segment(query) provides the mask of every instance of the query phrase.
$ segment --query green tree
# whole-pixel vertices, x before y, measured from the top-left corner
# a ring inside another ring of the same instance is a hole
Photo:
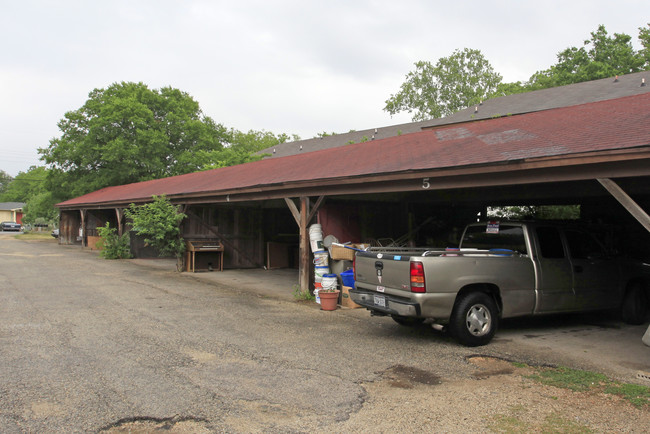
[[[639,34],[638,38],[641,43],[643,47],[639,52],[645,61],[645,65],[644,69],[650,68],[650,23],[645,27],[639,28]]]
[[[455,50],[451,56],[440,58],[434,66],[429,61],[420,61],[415,63],[415,70],[408,73],[405,81],[401,86],[399,91],[387,100],[384,110],[392,114],[406,111],[413,114],[412,119],[416,121],[442,117],[467,107],[477,104],[497,91],[497,86],[501,83],[502,77],[497,73],[479,50],[465,48],[461,50]]]
[[[41,166],[33,166],[26,172],[19,172],[19,174],[8,183],[2,195],[0,195],[0,200],[4,202],[28,202],[29,198],[35,195],[42,193],[46,191],[45,182],[47,174],[46,168]]]
[[[0,170],[0,197],[1,199],[8,186],[11,182],[13,179],[9,174],[2,170]]]
[[[202,169],[213,155],[221,151],[230,138],[227,129],[203,114],[197,102],[185,92],[169,87],[154,91],[142,83],[123,82],[114,84],[104,89],[95,89],[81,108],[66,113],[58,125],[62,136],[52,139],[48,147],[39,149],[42,159],[51,170],[48,179],[48,185],[58,198],[63,199],[80,195],[108,186],[125,184],[192,172]]]
[[[623,33],[610,36],[604,25],[600,25],[597,30],[591,33],[591,37],[584,41],[583,47],[570,47],[557,54],[558,62],[546,70],[536,72],[527,83],[527,89],[532,90],[559,86],[627,74],[642,71],[650,67],[650,28],[639,28],[639,38],[644,48],[638,52],[634,50],[631,42],[632,37]]]
[[[58,211],[53,207],[57,200],[47,188],[46,184],[46,180],[48,172],[46,168],[42,166],[33,166],[26,172],[20,172],[7,186],[4,193],[0,197],[0,201],[7,202],[25,202],[23,221],[26,223],[33,223],[38,219],[42,219],[48,222],[54,222],[58,217]]]
[[[126,217],[131,219],[132,223],[132,230],[139,235],[143,236],[146,243],[156,249],[160,256],[176,256],[179,272],[182,268],[182,260],[185,249],[185,244],[181,236],[180,223],[187,216],[180,211],[179,206],[173,205],[164,195],[158,196],[153,195],[153,202],[137,206],[133,203],[125,212]]]
[[[249,130],[248,132],[242,132],[234,129],[229,131],[230,139],[230,143],[226,144],[223,149],[206,156],[205,160],[210,162],[204,165],[203,169],[209,169],[230,166],[260,160],[264,155],[256,155],[257,152],[270,147],[293,140],[300,140],[300,136],[294,135],[280,134],[276,135],[270,132],[264,131]]]
[[[37,219],[41,219],[51,224],[58,221],[58,211],[54,206],[58,201],[53,197],[51,192],[47,191],[43,191],[32,196],[26,201],[26,204],[23,210],[24,212],[23,221],[26,223],[34,223]]]

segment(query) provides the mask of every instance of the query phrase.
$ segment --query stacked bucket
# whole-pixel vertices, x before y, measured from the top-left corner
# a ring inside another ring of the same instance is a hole
[[[321,224],[314,224],[309,227],[310,244],[314,257],[314,261],[315,277],[314,275],[315,287],[314,294],[316,298],[316,302],[320,304],[320,299],[318,292],[322,289],[337,289],[337,278],[336,274],[331,274],[328,261],[329,255],[328,251],[323,247],[323,236]]]

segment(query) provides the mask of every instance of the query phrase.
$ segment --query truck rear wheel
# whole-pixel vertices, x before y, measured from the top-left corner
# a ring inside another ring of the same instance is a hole
[[[455,339],[463,345],[468,346],[480,346],[489,343],[495,334],[498,324],[498,311],[495,302],[488,294],[481,292],[471,292],[461,296],[458,300],[450,318],[449,326],[450,332]]]

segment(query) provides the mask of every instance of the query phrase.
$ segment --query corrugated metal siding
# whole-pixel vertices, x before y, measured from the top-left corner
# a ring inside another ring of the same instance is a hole
[[[255,187],[270,189],[275,185],[350,177],[478,165],[487,165],[533,158],[650,146],[650,93],[639,95],[593,103],[514,116],[479,121],[325,150],[167,178],[107,188],[57,204],[62,207],[106,202],[145,199],[159,194],[175,195],[201,193],[213,193]]]

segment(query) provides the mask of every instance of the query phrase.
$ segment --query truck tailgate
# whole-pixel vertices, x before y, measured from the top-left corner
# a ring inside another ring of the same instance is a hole
[[[401,291],[410,291],[410,255],[378,253],[379,252],[357,252],[355,263],[356,278],[355,283],[356,288],[391,293],[395,294]]]

